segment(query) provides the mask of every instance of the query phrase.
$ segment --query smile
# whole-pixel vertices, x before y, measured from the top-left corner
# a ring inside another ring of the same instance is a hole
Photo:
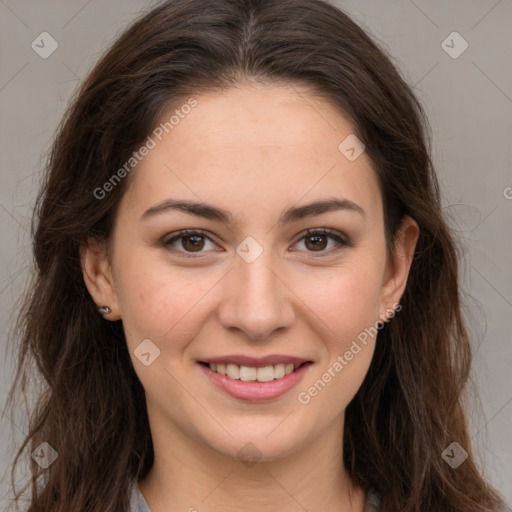
[[[229,378],[246,382],[256,381],[259,382],[267,382],[282,378],[291,373],[301,365],[292,363],[286,364],[279,364],[260,367],[255,367],[233,364],[224,364],[210,363],[209,368],[213,371],[221,375],[227,375]]]
[[[299,363],[279,363],[274,365],[258,366],[249,366],[230,363],[231,364],[199,362],[199,366],[216,388],[235,398],[250,401],[267,401],[282,396],[298,384],[313,363],[309,361]]]

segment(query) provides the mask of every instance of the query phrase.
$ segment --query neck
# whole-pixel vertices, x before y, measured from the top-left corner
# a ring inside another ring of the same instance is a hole
[[[321,437],[293,453],[270,460],[261,460],[253,463],[245,462],[218,452],[178,432],[163,437],[152,431],[155,456],[154,464],[146,477],[139,482],[139,487],[152,512],[172,512],[176,511],[203,512],[222,510],[228,512],[243,510],[247,512],[295,512],[299,510],[321,510],[325,512],[363,512],[365,497],[361,489],[353,485],[343,464],[343,417],[338,417]]]

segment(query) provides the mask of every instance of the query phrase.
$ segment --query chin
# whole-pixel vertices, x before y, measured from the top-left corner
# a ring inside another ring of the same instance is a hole
[[[269,422],[268,417],[255,422],[249,428],[247,424],[234,427],[225,426],[232,436],[226,435],[219,439],[213,439],[205,440],[213,449],[229,457],[237,458],[242,462],[251,461],[268,462],[282,458],[298,450],[307,440],[307,434],[292,433],[292,424],[283,429],[282,419]]]

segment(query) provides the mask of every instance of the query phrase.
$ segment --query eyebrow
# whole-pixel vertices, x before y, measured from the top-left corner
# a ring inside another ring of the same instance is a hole
[[[211,220],[223,222],[230,222],[233,217],[231,213],[223,209],[204,203],[182,200],[166,199],[145,211],[140,219],[149,218],[159,214],[166,213],[170,211],[178,211]],[[347,199],[329,198],[331,199],[317,201],[302,206],[289,208],[282,213],[278,221],[279,224],[291,223],[306,218],[330,212],[343,210],[357,213],[365,217],[365,211],[357,204]]]

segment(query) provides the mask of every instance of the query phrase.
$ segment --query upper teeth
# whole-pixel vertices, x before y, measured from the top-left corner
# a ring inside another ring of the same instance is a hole
[[[287,364],[280,364],[256,368],[256,367],[241,366],[234,364],[223,364],[209,363],[210,369],[222,375],[226,375],[231,378],[246,381],[252,381],[267,382],[281,378],[293,372],[300,364],[296,364],[291,363]]]

